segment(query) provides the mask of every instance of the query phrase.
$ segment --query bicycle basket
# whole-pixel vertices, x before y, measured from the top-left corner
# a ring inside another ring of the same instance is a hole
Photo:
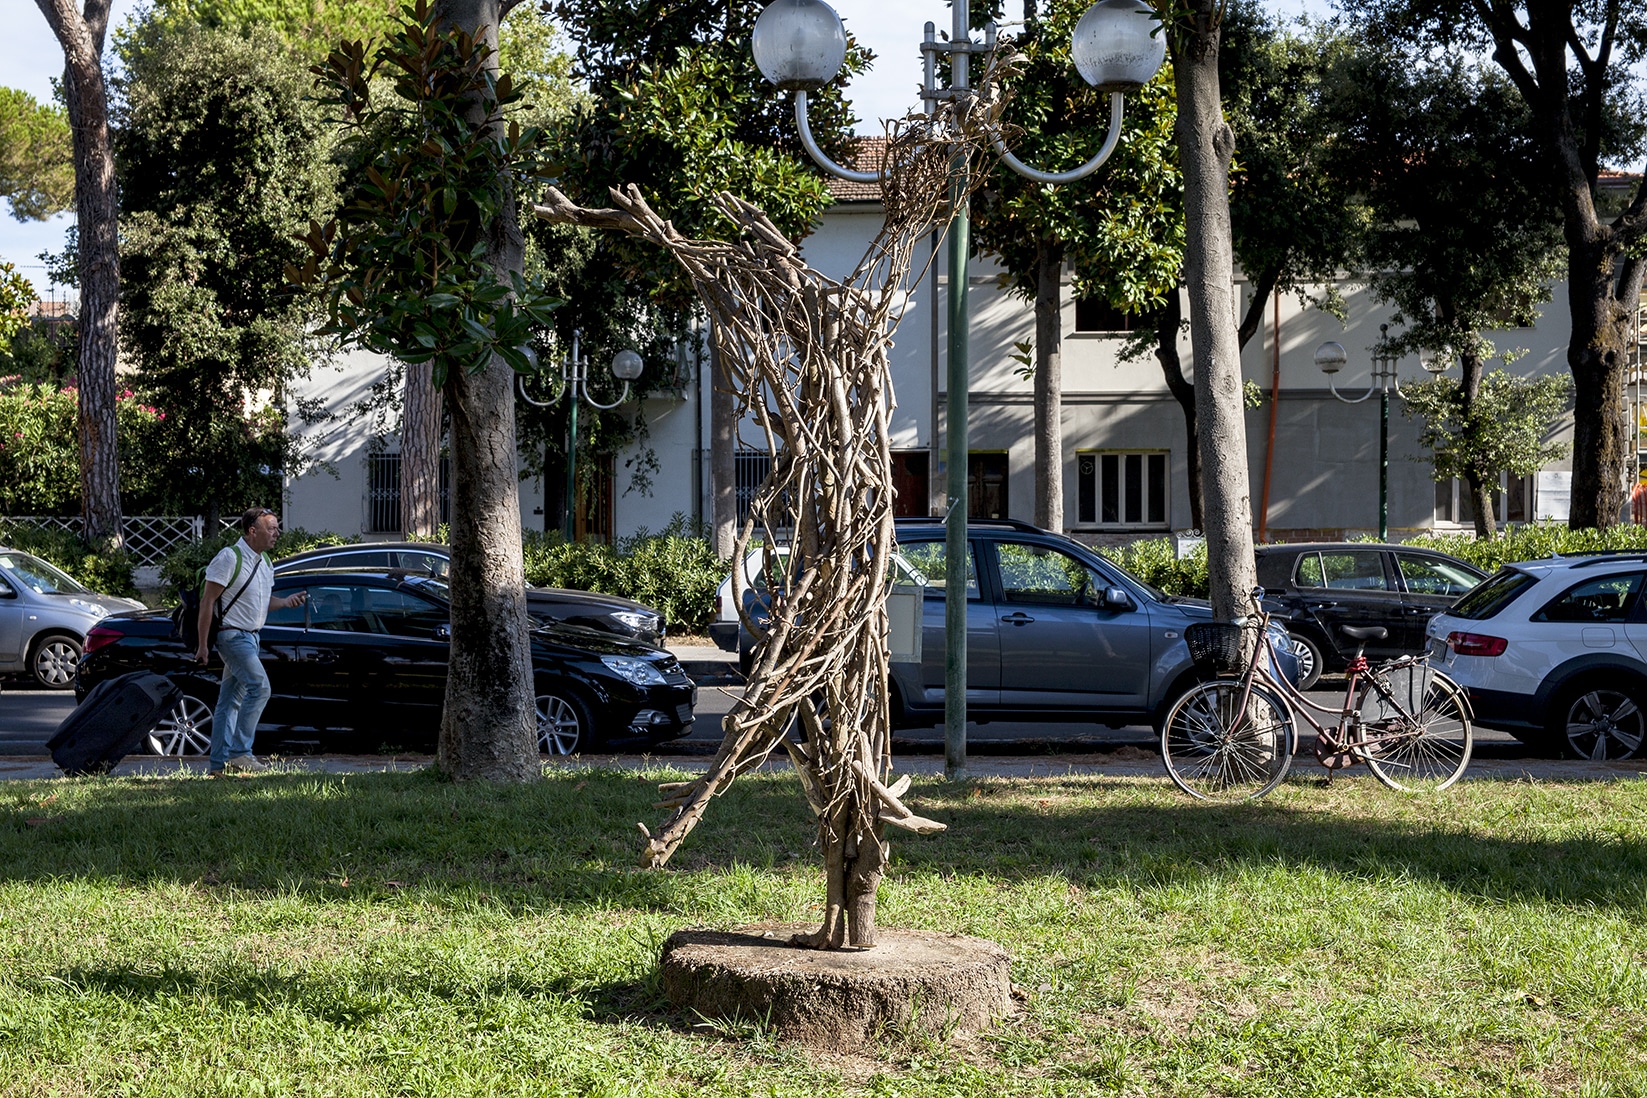
[[[1241,656],[1243,627],[1232,623],[1207,622],[1188,625],[1183,632],[1195,668],[1204,675],[1231,675],[1240,673],[1245,666]]]
[[[1363,708],[1363,719],[1370,723],[1401,718],[1403,710],[1408,716],[1419,717],[1424,711],[1434,674],[1427,661],[1419,661],[1390,669],[1381,676],[1392,697],[1388,700],[1376,690],[1368,693]],[[1391,699],[1400,709],[1392,708]]]

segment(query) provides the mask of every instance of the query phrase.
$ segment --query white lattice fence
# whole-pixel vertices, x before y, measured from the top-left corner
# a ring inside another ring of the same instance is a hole
[[[175,548],[202,540],[203,522],[201,518],[189,516],[123,516],[123,527],[126,549],[137,566],[159,565]],[[68,532],[77,535],[83,531],[83,519],[78,516],[9,516],[0,518],[0,527],[30,527],[43,530]]]

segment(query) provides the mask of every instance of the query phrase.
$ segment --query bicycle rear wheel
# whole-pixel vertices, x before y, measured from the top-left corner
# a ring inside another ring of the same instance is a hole
[[[1296,745],[1292,714],[1284,699],[1265,686],[1254,682],[1243,713],[1241,682],[1222,680],[1197,685],[1185,694],[1168,713],[1162,728],[1162,754],[1169,775],[1179,788],[1200,799],[1233,801],[1264,796],[1285,777]]]
[[[1364,718],[1357,740],[1357,750],[1378,779],[1391,788],[1404,791],[1440,791],[1455,783],[1468,767],[1473,745],[1473,733],[1468,706],[1461,689],[1442,673],[1417,666],[1408,672],[1427,676],[1427,681],[1419,680],[1416,690],[1405,683],[1376,682],[1369,678],[1356,703]],[[1422,690],[1422,704],[1415,709],[1410,703]]]

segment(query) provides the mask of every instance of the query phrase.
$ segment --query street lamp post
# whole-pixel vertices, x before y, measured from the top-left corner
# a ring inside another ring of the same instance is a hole
[[[1380,339],[1372,355],[1372,379],[1367,391],[1358,397],[1347,397],[1336,390],[1333,376],[1347,364],[1348,357],[1343,345],[1333,341],[1323,342],[1314,353],[1314,362],[1328,378],[1330,391],[1335,398],[1346,404],[1357,404],[1367,400],[1376,390],[1380,399],[1378,537],[1380,542],[1388,541],[1388,431],[1390,394],[1400,392],[1396,371],[1399,359],[1388,353],[1387,325],[1380,325]],[[1431,360],[1424,360],[1425,369],[1436,372]]]
[[[644,366],[642,357],[631,349],[617,352],[610,366],[612,377],[623,382],[622,394],[611,403],[601,403],[592,396],[588,387],[588,369],[580,349],[581,331],[574,329],[570,356],[562,360],[560,367],[560,389],[547,401],[537,400],[527,392],[525,374],[519,376],[519,388],[522,398],[534,406],[545,408],[552,407],[569,391],[572,397],[569,407],[569,441],[566,456],[565,492],[563,502],[563,538],[569,542],[573,539],[575,489],[575,464],[579,427],[579,407],[584,401],[594,408],[604,410],[615,408],[630,398],[631,382],[639,378]],[[535,364],[536,356],[527,348],[527,358]]]
[[[966,763],[967,571],[967,416],[969,399],[968,282],[969,236],[967,155],[958,143],[951,176],[952,209],[948,235],[948,315],[946,472],[945,769],[951,779],[964,777]],[[1125,93],[1143,87],[1158,71],[1165,57],[1165,39],[1154,32],[1160,19],[1143,0],[1099,0],[1088,9],[1072,33],[1071,56],[1084,81],[1110,96],[1108,134],[1098,153],[1077,168],[1051,173],[1030,167],[1011,153],[997,129],[988,134],[995,152],[1016,173],[1042,184],[1065,184],[1088,176],[1108,159],[1119,141]],[[781,90],[793,91],[797,126],[803,146],[820,167],[845,181],[878,183],[881,173],[850,170],[832,161],[818,146],[808,125],[808,92],[820,89],[838,74],[846,55],[846,34],[838,14],[824,0],[772,0],[753,27],[752,52],[763,75]],[[920,47],[923,58],[922,100],[926,114],[933,115],[940,99],[964,103],[974,95],[968,64],[973,53],[987,54],[995,47],[997,27],[990,23],[982,46],[972,40],[968,0],[952,0],[952,29],[948,41],[938,41],[935,24],[927,21]],[[949,58],[950,78],[947,88],[936,84],[936,59],[941,54]]]

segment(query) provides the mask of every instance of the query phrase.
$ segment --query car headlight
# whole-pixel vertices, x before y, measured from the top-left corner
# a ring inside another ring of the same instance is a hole
[[[635,685],[642,687],[665,685],[666,681],[663,675],[652,662],[640,658],[625,656],[601,656],[601,662],[616,674]]]
[[[657,615],[636,611],[613,611],[610,617],[636,632],[656,630],[658,623]]]
[[[107,607],[78,598],[70,598],[68,603],[75,608],[96,618],[100,618],[108,614]]]

